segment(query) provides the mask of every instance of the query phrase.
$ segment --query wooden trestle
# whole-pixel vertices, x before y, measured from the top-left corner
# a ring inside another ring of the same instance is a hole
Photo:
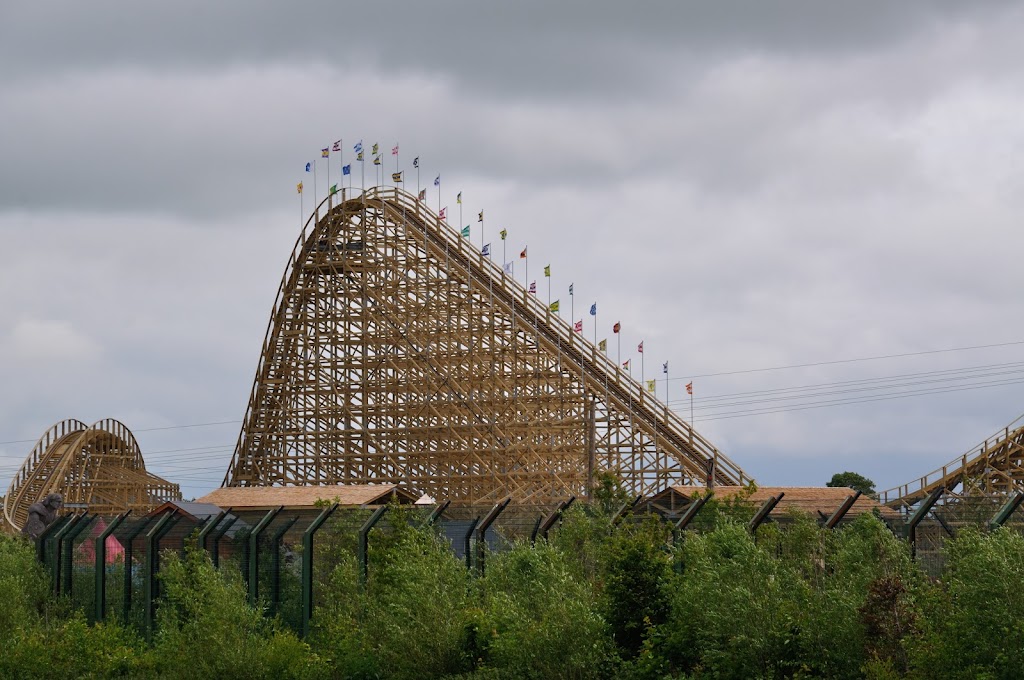
[[[940,468],[904,485],[883,491],[879,495],[880,502],[894,508],[908,507],[917,504],[941,486],[949,493],[956,494],[971,492],[1001,496],[1024,490],[1024,414],[975,447]]]
[[[113,515],[129,510],[147,511],[165,501],[181,498],[180,487],[146,471],[138,444],[129,429],[117,420],[106,419],[89,426],[78,420],[68,419],[56,423],[43,434],[13,478],[4,500],[4,520],[9,527],[20,530],[28,518],[28,506],[51,493],[60,493],[65,504],[84,509],[90,513]]]
[[[326,199],[307,223],[291,255],[274,306],[235,453],[224,480],[224,486],[393,483],[458,504],[492,503],[509,495],[518,503],[544,504],[573,495],[584,497],[598,471],[612,471],[631,493],[650,495],[676,484],[707,484],[711,470],[717,484],[748,484],[751,480],[743,471],[625,372],[413,196],[399,189],[376,188],[346,200],[344,193]]]

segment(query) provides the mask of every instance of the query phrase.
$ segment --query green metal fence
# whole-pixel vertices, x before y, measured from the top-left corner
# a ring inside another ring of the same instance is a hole
[[[114,618],[152,636],[160,594],[160,565],[169,552],[181,554],[192,544],[206,551],[217,568],[237,570],[245,583],[249,601],[302,635],[308,634],[315,612],[323,603],[324,587],[341,561],[357,567],[363,584],[370,576],[372,546],[397,530],[400,523],[429,527],[469,569],[484,573],[489,555],[546,538],[559,530],[563,515],[573,503],[571,499],[554,507],[514,506],[505,501],[488,507],[448,509],[447,504],[426,507],[416,506],[341,508],[335,505],[297,510],[275,508],[264,511],[235,512],[229,509],[212,516],[199,518],[171,511],[148,517],[77,515],[64,516],[48,528],[37,544],[37,555],[52,578],[54,593],[66,596],[94,622]],[[943,545],[966,527],[991,528],[1002,525],[1024,533],[1024,493],[1004,498],[939,496],[887,522],[894,533],[910,541],[918,563],[928,574],[939,575],[943,566]],[[656,520],[665,523],[666,535],[680,541],[686,531],[704,531],[714,526],[716,512],[746,523],[754,533],[768,521],[783,527],[793,518],[775,511],[771,500],[760,507],[696,503],[668,518],[641,500],[624,502],[610,518],[609,527]],[[852,520],[837,510],[816,518],[821,526],[831,528]]]

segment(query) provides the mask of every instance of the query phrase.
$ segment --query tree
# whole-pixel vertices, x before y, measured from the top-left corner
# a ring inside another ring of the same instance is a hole
[[[873,481],[855,472],[846,471],[841,473],[834,474],[832,478],[826,485],[828,487],[847,487],[860,492],[865,495],[872,496],[876,494]]]

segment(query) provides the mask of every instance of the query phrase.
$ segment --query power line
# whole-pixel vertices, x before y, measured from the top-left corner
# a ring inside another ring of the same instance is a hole
[[[236,420],[222,421],[203,423],[199,423],[137,429],[130,430],[134,433],[184,429],[221,425],[232,424],[238,424],[242,421]],[[0,441],[0,445],[20,443],[35,443],[39,439],[24,439],[22,440],[16,440]]]
[[[710,415],[701,419],[703,422],[752,416],[848,405],[881,401],[936,394],[941,394],[995,387],[1024,384],[1024,380],[1014,380],[1012,381],[1001,381],[941,389],[921,390],[893,395],[868,397],[866,398],[829,400],[803,405],[792,405],[775,409],[770,407],[732,412],[721,413]]]
[[[965,351],[996,348],[1020,345],[1024,345],[1024,340],[991,344],[903,353],[866,357],[815,362],[771,367],[749,369],[693,375],[686,377],[669,378],[671,380],[691,380],[696,378],[724,376],[783,370],[871,361]]]
[[[786,390],[799,390],[804,388],[790,388],[748,393],[751,398],[744,399],[744,393],[705,398],[705,403],[695,404],[695,410],[706,411],[748,405],[812,399],[818,397],[901,389],[913,386],[946,384],[984,378],[996,378],[1006,376],[1014,376],[1024,373],[1024,367],[1012,370],[992,371],[979,371],[958,375],[915,380],[884,384],[863,384],[853,387],[858,381],[847,383],[834,383],[836,387],[847,386],[851,389],[822,389],[832,385],[815,386],[812,391],[805,391],[801,393],[787,394]],[[688,403],[687,399],[669,401],[669,403],[677,405]],[[718,403],[706,403],[709,399]],[[757,398],[759,394],[764,398]]]

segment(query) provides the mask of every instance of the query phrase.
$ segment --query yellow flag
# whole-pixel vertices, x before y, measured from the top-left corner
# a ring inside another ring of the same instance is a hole
[[[558,312],[559,310],[559,300],[555,300],[554,302],[550,303],[549,307],[551,312]]]
[[[551,273],[550,264],[544,267],[544,273],[545,277],[550,277]]]
[[[301,182],[296,185],[297,187],[297,193],[301,194],[303,190],[303,186],[302,182]]]
[[[652,379],[652,380],[646,380],[647,390],[650,393],[655,393],[656,387],[656,381]]]
[[[607,351],[607,339],[603,339],[599,341],[598,345],[598,349],[603,352]]]

